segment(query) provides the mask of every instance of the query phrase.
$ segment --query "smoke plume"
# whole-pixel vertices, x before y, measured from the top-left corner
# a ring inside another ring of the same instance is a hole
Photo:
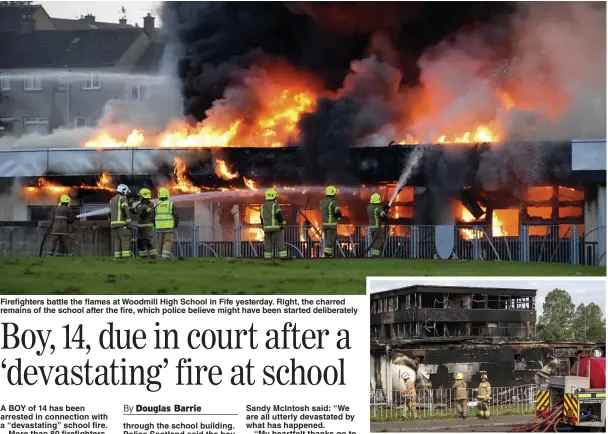
[[[605,137],[606,101],[605,3],[586,2],[503,3],[499,2],[452,3],[346,2],[166,2],[163,9],[163,20],[173,43],[180,47],[182,55],[177,69],[181,81],[185,115],[201,120],[222,113],[254,113],[261,97],[249,78],[259,75],[259,69],[278,62],[290,64],[298,73],[315,76],[322,84],[315,110],[300,117],[298,138],[294,142],[304,148],[307,167],[321,181],[341,181],[348,177],[348,147],[385,145],[390,141],[413,140],[417,143],[460,141],[567,140],[578,137]],[[488,185],[504,182],[508,175],[496,170],[502,161],[528,162],[521,167],[534,168],[536,154],[528,148],[509,147],[483,153],[479,181]],[[458,189],[464,175],[451,173],[439,181],[441,188]],[[440,158],[430,170],[443,173],[448,164]],[[533,178],[533,169],[521,172],[521,178]],[[452,161],[454,152],[444,153]]]

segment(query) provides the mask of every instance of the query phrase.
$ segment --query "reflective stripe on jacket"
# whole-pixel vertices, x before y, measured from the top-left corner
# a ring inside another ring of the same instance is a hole
[[[157,230],[163,231],[168,231],[174,229],[173,207],[173,203],[168,200],[164,200],[157,203],[155,210],[155,226]]]
[[[479,385],[478,390],[478,398],[481,399],[489,399],[491,396],[491,388],[490,383],[486,381],[482,381]]]
[[[467,387],[466,383],[462,380],[457,380],[452,387],[453,390],[455,390],[455,399],[459,400],[462,399],[466,399],[468,398],[467,393]]]
[[[369,225],[373,228],[377,228],[384,224],[384,222],[388,217],[381,205],[377,204],[369,204],[367,210],[369,221]]]
[[[129,213],[128,201],[124,195],[116,194],[110,201],[109,205],[110,209],[111,227],[115,228],[124,226],[131,221]]]
[[[264,231],[275,231],[281,227],[277,217],[281,212],[279,205],[274,200],[270,201],[270,200],[264,203],[261,208],[260,216]]]
[[[322,227],[336,227],[338,222],[337,213],[339,209],[336,199],[332,197],[326,196],[320,202],[320,208],[322,216]]]

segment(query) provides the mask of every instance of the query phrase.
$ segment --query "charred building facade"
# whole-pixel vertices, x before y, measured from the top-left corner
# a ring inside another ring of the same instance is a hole
[[[402,385],[400,374],[408,372],[422,389],[430,386],[434,389],[450,388],[456,373],[462,373],[466,381],[478,384],[481,370],[487,372],[493,387],[544,384],[550,375],[569,375],[570,368],[582,351],[597,357],[606,353],[606,342],[584,342],[544,341],[537,338],[535,332],[536,315],[535,304],[536,290],[516,289],[424,286],[418,285],[371,294],[370,305],[371,354],[370,359],[370,389],[388,399],[399,393]]]
[[[76,213],[86,213],[106,207],[116,185],[123,182],[133,189],[171,187],[173,195],[197,193],[177,202],[182,220],[183,239],[193,256],[217,255],[238,256],[248,249],[262,249],[259,211],[265,187],[276,186],[286,219],[292,230],[287,237],[292,256],[319,254],[321,240],[319,203],[326,185],[333,184],[339,187],[339,202],[345,216],[338,226],[340,255],[356,255],[368,242],[366,206],[372,193],[380,192],[385,203],[396,193],[397,181],[417,145],[392,145],[379,147],[353,147],[344,150],[328,168],[303,147],[263,148],[228,147],[191,149],[157,147],[0,149],[0,221],[34,223],[49,220],[59,194],[70,194]],[[514,142],[505,143],[424,145],[421,161],[393,203],[384,256],[408,258],[446,258],[532,260],[604,265],[605,261],[605,182],[605,140],[536,143]],[[108,219],[100,215],[82,218],[101,225]]]
[[[393,339],[439,337],[493,337],[534,338],[536,318],[535,303],[536,290],[487,288],[445,287],[422,286],[418,285],[371,295],[371,339],[389,340]]]

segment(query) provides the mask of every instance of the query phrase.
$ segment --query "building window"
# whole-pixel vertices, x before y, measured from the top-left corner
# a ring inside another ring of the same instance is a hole
[[[139,85],[133,85],[131,88],[131,98],[135,100],[142,100],[146,98],[146,87],[138,84]]]
[[[55,87],[56,91],[59,92],[65,92],[67,88],[68,84],[68,79],[65,77],[59,77],[56,82]]]
[[[42,84],[41,77],[39,76],[31,75],[24,79],[24,90],[27,91],[37,91],[42,90]]]
[[[90,72],[89,74],[85,76],[83,83],[83,89],[88,90],[96,90],[100,89],[100,73],[98,72]]]
[[[9,79],[7,74],[3,73],[0,73],[0,90],[3,91],[10,91],[10,79]]]
[[[82,117],[77,117],[75,120],[75,127],[85,127],[86,125],[86,119]]]
[[[31,133],[48,134],[48,119],[44,118],[24,118],[24,131],[26,134]]]

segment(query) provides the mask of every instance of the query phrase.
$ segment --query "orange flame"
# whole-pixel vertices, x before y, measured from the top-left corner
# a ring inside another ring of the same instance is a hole
[[[254,181],[245,177],[243,177],[243,180],[246,186],[250,189],[256,191],[258,190]]]
[[[231,173],[228,168],[226,162],[223,160],[217,159],[215,162],[215,171],[218,177],[225,180],[229,180],[234,179],[238,177],[238,173]]]
[[[245,209],[244,220],[246,224],[255,225],[261,225],[260,207],[248,206]],[[258,228],[247,227],[246,230],[247,238],[252,241],[263,241],[264,237],[263,229],[258,227]]]
[[[203,190],[200,187],[194,186],[191,182],[186,176],[186,165],[182,159],[177,156],[174,161],[174,171],[175,179],[174,184],[169,188],[179,191],[183,193],[199,193]]]
[[[53,194],[58,194],[56,195],[65,194],[71,189],[68,187],[52,183],[44,178],[39,178],[38,183],[38,187],[28,187],[26,188],[28,192],[36,192],[40,190],[44,190]]]
[[[144,142],[144,136],[143,132],[135,128],[127,137],[124,141],[117,140],[108,131],[102,131],[84,144],[84,147],[93,148],[119,148],[140,147]]]

